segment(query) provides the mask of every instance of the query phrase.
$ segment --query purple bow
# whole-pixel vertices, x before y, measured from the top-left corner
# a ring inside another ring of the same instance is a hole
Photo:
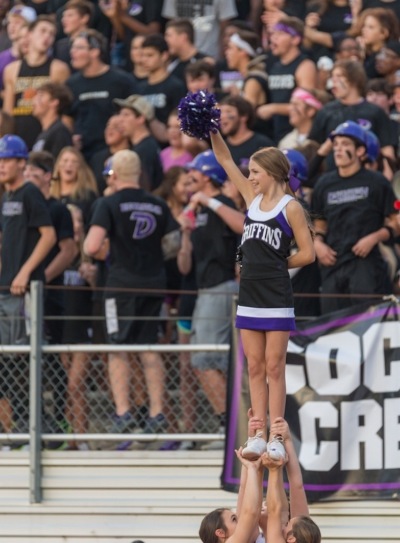
[[[293,174],[291,173],[289,176],[289,180],[288,182],[290,187],[294,194],[297,190],[298,190],[301,185],[301,181]]]

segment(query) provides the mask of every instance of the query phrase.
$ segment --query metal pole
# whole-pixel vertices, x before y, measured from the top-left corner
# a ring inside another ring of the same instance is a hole
[[[30,293],[31,294],[30,307],[31,328],[30,341],[30,415],[29,425],[30,439],[30,481],[29,485],[30,503],[41,503],[41,419],[42,393],[41,389],[42,379],[42,339],[43,305],[43,284],[39,281],[32,281]]]

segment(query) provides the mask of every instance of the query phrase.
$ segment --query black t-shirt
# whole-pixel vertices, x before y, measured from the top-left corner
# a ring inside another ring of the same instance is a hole
[[[235,278],[235,263],[237,243],[237,236],[216,213],[208,208],[202,207],[196,216],[196,228],[193,230],[191,238],[193,246],[193,252],[196,265],[196,280],[198,288],[210,288]],[[229,207],[236,208],[232,200],[223,195],[219,195],[214,197]]]
[[[367,235],[380,229],[384,224],[385,217],[393,213],[393,206],[395,198],[390,182],[380,173],[364,169],[360,169],[357,173],[349,177],[341,177],[336,170],[323,175],[316,184],[312,196],[311,212],[314,217],[327,221],[326,243],[337,252],[337,261],[332,270],[346,262],[356,258],[351,249],[358,240]],[[376,245],[370,253],[371,257],[381,258],[379,250]]]
[[[31,183],[27,182],[15,191],[8,191],[3,196],[1,204],[1,227],[2,235],[0,285],[9,286],[33,251],[40,237],[39,227],[52,226],[50,214],[45,199],[39,189]],[[31,274],[30,280],[44,280],[44,266],[43,261]]]
[[[325,105],[322,109],[318,111],[314,119],[312,128],[308,138],[322,144],[326,140],[331,132],[341,123],[351,120],[356,122],[360,120],[367,121],[371,124],[371,129],[377,136],[382,147],[392,145],[395,147],[397,143],[394,139],[390,124],[390,120],[383,109],[365,100],[355,105],[344,105],[340,101],[336,100]],[[329,156],[326,162],[329,169],[335,168],[332,156]]]
[[[276,61],[271,67],[268,74],[269,102],[274,104],[281,103],[285,104],[289,103],[293,90],[297,87],[296,76],[296,72],[300,65],[307,57],[300,53],[293,61],[287,64],[283,64],[280,60]],[[281,115],[275,114],[272,119],[274,130],[273,138],[275,142],[279,142],[284,136],[292,130],[287,115]]]
[[[50,214],[52,224],[56,232],[57,242],[44,260],[44,269],[48,266],[60,251],[59,246],[59,242],[66,239],[74,239],[74,233],[71,213],[63,203],[52,197],[46,200],[46,201]],[[63,285],[63,273],[52,280],[49,284],[54,285]]]
[[[265,136],[256,132],[255,131],[250,138],[244,142],[238,145],[233,145],[227,141],[225,141],[232,155],[234,162],[239,166],[247,167],[250,156],[255,152],[261,148],[264,147],[274,146],[272,140]]]
[[[156,119],[166,124],[171,111],[177,107],[181,99],[186,93],[186,85],[179,79],[169,74],[166,79],[159,83],[155,84],[149,84],[146,80],[136,86],[137,93],[142,95],[154,106]]]
[[[179,228],[167,205],[163,200],[152,195],[141,189],[133,188],[126,188],[100,200],[96,204],[91,224],[100,226],[106,230],[110,241],[110,266],[108,272],[107,287],[165,288],[166,282],[164,259],[161,242],[163,237],[168,233]]]
[[[115,67],[110,67],[104,74],[94,77],[85,77],[79,72],[72,75],[66,82],[73,94],[74,100],[69,113],[74,118],[74,133],[82,135],[82,151],[87,159],[95,152],[106,147],[104,139],[104,130],[108,120],[116,111],[113,99],[118,98],[123,99],[134,93],[134,81],[131,75]]]
[[[155,139],[149,135],[138,143],[133,146],[131,149],[137,153],[141,161],[142,172],[140,179],[140,186],[145,190],[152,191],[159,186],[163,178],[163,171],[160,159],[160,149]]]
[[[206,57],[206,55],[198,51],[188,60],[182,61],[177,58],[172,60],[167,69],[168,69],[169,74],[183,82],[186,89],[186,82],[185,73],[186,67],[190,64],[202,59]]]
[[[146,25],[155,22],[162,24],[162,20],[161,11],[162,13],[163,0],[134,0],[133,2],[129,2],[128,15],[134,20]],[[132,65],[129,54],[131,42],[136,33],[127,26],[124,26],[124,41],[126,53],[126,58],[127,64],[126,69],[130,71],[132,69]]]
[[[397,18],[400,19],[400,0],[385,1],[381,0],[363,0],[362,3],[362,10],[378,7],[383,8],[389,9],[393,10],[396,14]]]
[[[60,199],[61,203],[65,205],[72,204],[78,207],[82,212],[83,219],[85,228],[86,231],[89,225],[93,210],[93,203],[97,200],[98,196],[91,190],[87,190],[84,196],[80,197],[75,197],[68,195],[61,195]]]
[[[351,11],[349,6],[337,6],[329,3],[327,8],[320,18],[320,23],[317,28],[319,31],[329,33],[329,34],[338,33],[346,35],[345,32],[350,28],[352,21]],[[329,56],[333,56],[333,51],[321,45],[313,44],[311,49],[312,57],[315,59],[319,59],[320,57],[325,55]],[[307,13],[318,12],[320,3],[316,2],[315,4],[311,4],[307,9]]]
[[[72,145],[72,137],[71,133],[61,120],[58,119],[47,129],[41,132],[37,138],[32,148],[33,151],[47,151],[51,153],[55,159],[57,158],[59,153],[64,147]]]

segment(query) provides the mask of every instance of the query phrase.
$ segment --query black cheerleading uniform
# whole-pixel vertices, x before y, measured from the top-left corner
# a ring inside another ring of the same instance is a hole
[[[288,202],[294,198],[286,194],[272,211],[265,212],[260,209],[260,204],[263,197],[260,193],[253,201],[248,210],[241,242],[242,264],[239,293],[239,299],[236,320],[236,328],[265,331],[287,331],[295,329],[294,304],[291,282],[287,266],[287,259],[291,242],[293,238],[293,232],[287,220],[284,210]]]

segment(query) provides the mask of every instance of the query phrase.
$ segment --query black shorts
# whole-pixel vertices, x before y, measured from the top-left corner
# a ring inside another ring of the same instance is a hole
[[[108,338],[110,344],[153,344],[158,342],[159,320],[162,304],[164,298],[159,296],[138,296],[119,293],[112,297],[107,296],[105,300],[106,330]]]

